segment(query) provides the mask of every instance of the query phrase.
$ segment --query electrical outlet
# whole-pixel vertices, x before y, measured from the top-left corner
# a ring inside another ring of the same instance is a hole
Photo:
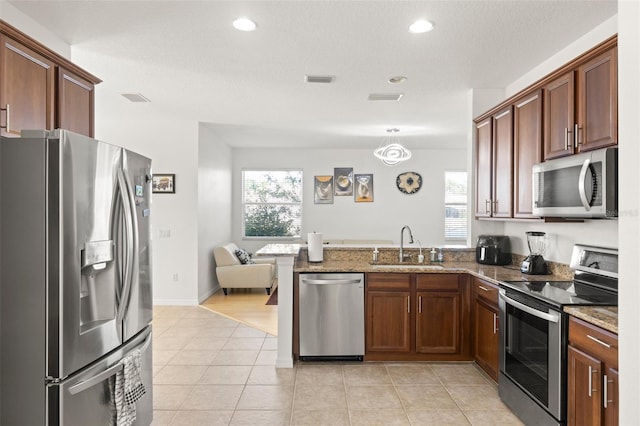
[[[178,282],[179,280],[179,276],[176,272],[172,277],[174,282]]]
[[[169,229],[159,229],[159,237],[162,238],[170,238],[171,236],[171,230]]]

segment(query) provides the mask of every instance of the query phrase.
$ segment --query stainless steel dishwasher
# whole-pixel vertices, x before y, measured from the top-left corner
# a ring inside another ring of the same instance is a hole
[[[319,274],[299,274],[299,306],[300,360],[320,359],[351,360],[362,360],[364,353],[364,273],[323,273]]]

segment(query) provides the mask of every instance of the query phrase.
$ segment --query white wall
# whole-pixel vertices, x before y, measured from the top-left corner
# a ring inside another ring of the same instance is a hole
[[[318,149],[233,149],[233,240],[253,251],[266,243],[262,241],[242,240],[241,205],[241,169],[260,168],[270,169],[279,168],[289,168],[302,169],[304,173],[303,227],[302,232],[303,240],[309,232],[322,232],[325,239],[384,239],[399,244],[401,228],[405,225],[411,226],[414,238],[420,240],[423,247],[444,245],[444,170],[466,170],[466,150],[413,150],[412,159],[393,167],[385,166],[373,156],[374,145],[371,149],[338,150]],[[334,197],[334,204],[313,204],[313,180],[315,175],[333,175],[335,167],[352,167],[355,173],[373,173],[374,202],[370,203],[355,203],[353,197],[342,196]],[[396,188],[396,176],[407,171],[413,171],[422,175],[423,185],[418,192],[410,195],[402,193]]]
[[[65,58],[70,59],[71,55],[71,48],[69,44],[53,34],[47,29],[36,23],[17,9],[10,3],[5,0],[0,0],[0,18],[21,31],[30,35],[30,36]]]
[[[620,280],[619,287],[619,372],[620,425],[638,424],[638,389],[640,389],[640,332],[638,326],[640,322],[640,288],[638,277],[640,277],[640,194],[638,188],[640,184],[640,119],[640,86],[638,76],[640,76],[640,31],[638,24],[640,20],[640,4],[636,1],[620,1],[619,6],[618,20],[619,30],[619,125],[620,152],[625,154],[619,156],[619,174],[620,190],[619,247],[620,251],[619,266]]]
[[[232,185],[231,178],[232,152],[230,147],[220,140],[216,136],[209,126],[201,125],[199,133],[198,168],[198,298],[200,303],[219,288],[215,272],[215,263],[213,257],[213,249],[216,245],[231,241],[231,191]]]
[[[151,158],[153,173],[172,173],[176,175],[175,194],[153,194],[151,211],[153,263],[153,298],[155,304],[198,304],[198,125],[194,122],[182,121],[174,116],[167,116],[155,109],[153,103],[131,103],[110,88],[108,82],[96,86],[96,138],[104,141],[123,146]],[[94,72],[99,75],[100,63],[92,63]]]

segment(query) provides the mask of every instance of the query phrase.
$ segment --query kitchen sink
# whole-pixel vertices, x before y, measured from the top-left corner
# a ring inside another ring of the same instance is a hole
[[[440,265],[428,265],[406,264],[374,264],[370,265],[375,269],[379,268],[380,269],[407,269],[428,270],[440,270],[445,268]]]

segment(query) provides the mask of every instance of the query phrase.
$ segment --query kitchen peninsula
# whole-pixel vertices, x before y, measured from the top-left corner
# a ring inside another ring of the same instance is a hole
[[[501,266],[482,265],[475,262],[475,250],[470,248],[444,248],[444,262],[417,263],[419,250],[411,247],[405,251],[412,256],[400,265],[398,261],[398,247],[390,246],[378,247],[378,262],[373,261],[373,247],[358,245],[325,245],[322,263],[308,262],[306,246],[300,246],[297,255],[282,259],[293,263],[290,268],[293,277],[290,281],[283,275],[286,270],[279,268],[279,295],[281,302],[279,316],[285,322],[279,325],[279,339],[288,345],[285,352],[278,354],[278,360],[283,360],[293,353],[293,359],[297,359],[299,342],[298,337],[297,286],[299,275],[307,273],[365,273],[367,277],[366,313],[367,317],[367,351],[364,361],[387,360],[391,354],[398,360],[475,360],[492,378],[497,376],[497,355],[489,350],[488,355],[483,350],[497,341],[497,318],[491,315],[497,314],[498,284],[507,281],[526,281],[533,278],[538,281],[564,281],[573,279],[573,270],[564,264],[550,263],[550,274],[533,276],[520,273],[519,263],[522,259],[515,254],[511,265]],[[387,303],[387,296],[396,296],[397,304],[405,318],[407,335],[398,346],[404,349],[375,346],[376,335],[371,332],[372,327],[384,325],[389,321],[388,312],[395,316],[398,311],[391,305],[384,305],[383,309],[390,309],[382,319],[373,314],[374,303]],[[426,321],[420,331],[420,321],[410,316],[421,309],[423,303],[433,303],[432,308],[456,311],[456,317],[439,316],[447,322],[437,331],[426,330]],[[602,318],[591,317],[591,312],[599,313],[606,308],[608,324],[605,328],[617,330],[616,308],[576,307],[571,308],[570,314],[602,327]],[[274,248],[265,247],[257,253],[274,255]],[[403,280],[408,284],[400,289]],[[435,294],[438,299],[428,299]],[[408,305],[410,313],[404,313]],[[288,288],[292,293],[285,295]]]

